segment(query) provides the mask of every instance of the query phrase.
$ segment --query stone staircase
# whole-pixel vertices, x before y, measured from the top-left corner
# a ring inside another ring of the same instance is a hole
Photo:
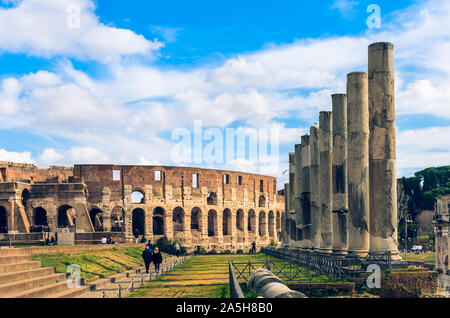
[[[25,249],[7,248],[0,248],[0,298],[39,298],[48,297],[65,292],[67,297],[73,297],[79,294],[83,288],[83,294],[88,290],[89,286],[82,286],[82,288],[75,288],[71,289],[67,287],[66,278],[66,273],[55,273],[54,267],[41,267],[40,261],[32,261],[31,256]]]

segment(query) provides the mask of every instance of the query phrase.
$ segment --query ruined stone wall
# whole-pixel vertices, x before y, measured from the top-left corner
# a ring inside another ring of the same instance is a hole
[[[9,233],[28,233],[31,226],[36,225],[37,215],[43,211],[51,231],[56,231],[61,225],[60,214],[69,215],[76,226],[76,232],[92,232],[99,230],[97,222],[101,222],[101,231],[109,232],[120,219],[121,228],[128,241],[132,241],[135,229],[140,229],[140,234],[153,241],[164,235],[170,239],[177,240],[191,251],[199,246],[208,250],[225,251],[248,250],[253,240],[259,245],[268,245],[272,240],[279,244],[281,240],[281,221],[284,210],[284,196],[278,193],[276,187],[276,178],[267,176],[230,171],[182,167],[147,166],[87,165],[77,165],[73,168],[57,168],[41,169],[33,165],[8,163],[4,167],[4,181],[0,183],[0,207],[7,216],[7,227]]]
[[[248,250],[253,240],[259,245],[267,245],[272,240],[279,243],[281,239],[281,215],[284,211],[284,197],[276,192],[276,178],[239,172],[183,167],[149,166],[87,165],[74,165],[74,176],[84,181],[89,192],[87,199],[88,211],[99,209],[102,213],[104,230],[110,230],[113,211],[122,210],[125,230],[128,238],[132,239],[135,228],[148,239],[155,240],[164,235],[181,243],[191,249],[201,246],[207,250]],[[138,192],[144,197],[138,202],[132,202],[133,194]],[[132,220],[137,214],[141,214],[142,227],[135,225],[139,222]]]
[[[444,290],[447,289],[450,293],[450,269],[449,265],[450,243],[449,237],[450,219],[450,194],[445,196],[441,196],[436,199],[434,220],[435,230],[435,244],[436,258],[435,263],[436,269],[439,273],[439,287]]]
[[[48,179],[55,178],[59,177],[60,180],[65,180],[73,175],[73,167],[52,166],[46,169],[40,168],[32,164],[17,163],[11,162],[0,161],[0,182],[17,181],[27,181],[31,180],[35,182],[43,182]]]

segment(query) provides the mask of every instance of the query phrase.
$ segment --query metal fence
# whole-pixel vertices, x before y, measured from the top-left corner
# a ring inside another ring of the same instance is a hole
[[[241,288],[235,274],[235,268],[231,260],[229,260],[229,282],[230,294],[230,298],[245,298]]]
[[[367,267],[372,264],[377,264],[382,271],[391,271],[392,269],[391,252],[370,253],[365,257],[360,257],[356,256],[343,258],[330,255],[298,250],[265,248],[260,250],[267,255],[279,258],[284,259],[296,265],[300,268],[305,268],[312,272],[321,274],[333,280],[340,280],[349,279],[360,276],[361,273],[366,273]]]

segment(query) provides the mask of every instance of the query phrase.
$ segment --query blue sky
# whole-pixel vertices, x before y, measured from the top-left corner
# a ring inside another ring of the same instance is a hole
[[[221,168],[271,174],[279,178],[279,188],[285,183],[288,153],[318,118],[318,111],[331,109],[331,94],[345,92],[345,74],[357,70],[367,70],[367,44],[378,41],[391,41],[395,46],[398,176],[406,176],[423,167],[450,164],[450,76],[450,4],[444,0],[414,1],[368,1],[346,0],[312,1],[195,1],[45,0],[0,0],[0,160],[31,162],[44,167],[52,164],[71,165],[75,163],[178,164],[173,152],[177,142],[170,137],[177,128],[193,131],[194,120],[202,120],[204,128],[216,128],[224,134],[227,127],[244,132],[276,128],[279,133],[279,155],[274,166],[259,158],[252,160],[231,159],[225,162],[202,162],[182,165]],[[381,28],[368,28],[367,19],[373,13],[366,10],[371,3],[380,7]]]

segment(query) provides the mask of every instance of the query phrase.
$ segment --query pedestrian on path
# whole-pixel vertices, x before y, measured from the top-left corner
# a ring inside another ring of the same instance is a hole
[[[156,247],[153,254],[153,261],[155,268],[155,272],[158,273],[159,273],[160,264],[162,263],[162,256],[161,252],[160,252],[158,247]]]
[[[177,241],[175,245],[176,254],[177,258],[179,257],[180,249],[181,249],[179,244],[178,243]]]
[[[151,261],[152,263],[153,257],[153,253],[149,246],[146,246],[145,250],[142,253],[142,255],[145,265],[147,275],[149,272],[149,268]]]

